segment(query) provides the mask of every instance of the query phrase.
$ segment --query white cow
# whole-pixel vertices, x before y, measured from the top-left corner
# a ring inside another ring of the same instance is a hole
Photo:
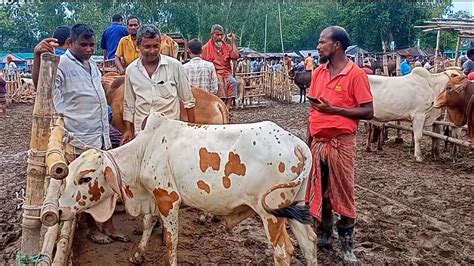
[[[60,200],[60,207],[71,210],[73,215],[82,211],[90,213],[97,221],[102,222],[110,218],[114,210],[116,199],[122,197],[128,213],[134,216],[144,215],[144,232],[137,251],[131,260],[141,263],[147,242],[159,215],[162,219],[165,230],[164,237],[171,265],[177,265],[178,211],[182,204],[217,214],[230,228],[256,213],[262,219],[266,234],[275,251],[274,256],[275,264],[289,265],[293,247],[285,227],[286,217],[309,265],[316,265],[316,236],[309,224],[311,220],[308,210],[304,204],[305,189],[312,162],[310,150],[303,141],[270,121],[251,124],[219,125],[196,125],[168,119],[154,112],[149,118],[143,131],[130,143],[110,151],[88,150],[70,164],[65,191]]]
[[[415,67],[410,74],[400,77],[390,77],[371,75],[368,76],[373,96],[374,114],[374,120],[379,122],[400,121],[402,120],[411,121],[413,125],[415,148],[415,157],[418,162],[423,160],[420,147],[423,127],[431,125],[441,114],[441,110],[433,108],[433,102],[449,80],[450,76],[459,75],[458,70],[448,70],[444,72],[436,74],[432,74],[422,67]]]

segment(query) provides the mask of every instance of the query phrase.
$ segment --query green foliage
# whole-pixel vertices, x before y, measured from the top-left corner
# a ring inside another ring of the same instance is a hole
[[[0,6],[0,50],[14,51],[31,51],[37,42],[51,34],[57,26],[84,23],[90,24],[97,34],[97,43],[100,43],[101,34],[110,23],[112,14],[119,13],[125,16],[138,15],[143,23],[152,23],[158,25],[163,33],[180,31],[188,39],[199,38],[205,42],[209,39],[211,26],[217,23],[223,25],[226,31],[232,31],[241,37],[240,46],[247,46],[262,52],[265,46],[265,17],[267,17],[267,36],[266,45],[267,51],[281,51],[278,3],[280,3],[284,51],[292,51],[304,49],[315,49],[320,32],[329,25],[339,25],[346,28],[353,39],[353,43],[371,51],[380,51],[393,40],[398,48],[405,48],[414,45],[419,37],[422,47],[434,47],[436,34],[423,33],[413,28],[424,20],[442,16],[443,12],[454,17],[465,17],[467,12],[449,13],[450,0],[444,0],[426,3],[417,1],[368,1],[360,3],[349,1],[317,1],[313,2],[307,1],[242,1],[232,0],[208,1],[204,0],[186,1],[169,1],[162,1],[108,1],[40,2]],[[451,34],[443,34],[442,45],[447,48],[456,45]]]

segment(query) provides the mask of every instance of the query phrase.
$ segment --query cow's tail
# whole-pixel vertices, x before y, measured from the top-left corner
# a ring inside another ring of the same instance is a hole
[[[267,191],[264,194],[261,200],[261,203],[265,211],[277,217],[283,217],[296,220],[305,224],[309,224],[313,221],[309,211],[309,206],[300,203],[304,201],[304,197],[300,197],[305,193],[306,186],[311,168],[311,154],[308,148],[304,149],[298,146],[297,146],[294,151],[300,163],[286,170],[297,174],[297,177],[293,180],[289,182],[275,185]]]
[[[229,124],[230,122],[230,117],[229,112],[226,106],[223,102],[218,102],[217,104],[217,108],[218,108],[222,116],[222,120],[223,124]]]

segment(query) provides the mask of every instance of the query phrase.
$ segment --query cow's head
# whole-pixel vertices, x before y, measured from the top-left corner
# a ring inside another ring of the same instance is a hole
[[[64,210],[70,210],[72,215],[82,212],[90,213],[97,222],[106,222],[112,215],[114,211],[117,198],[120,193],[116,171],[112,164],[103,151],[91,149],[85,152],[81,155],[69,165],[69,173],[66,179],[66,187],[59,201],[60,208]]]
[[[464,92],[469,82],[465,75],[457,75],[452,73],[449,80],[444,88],[441,92],[436,98],[434,102],[434,108],[451,107],[462,106],[464,103]]]

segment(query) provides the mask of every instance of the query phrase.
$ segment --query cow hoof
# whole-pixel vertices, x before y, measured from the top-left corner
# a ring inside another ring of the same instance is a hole
[[[143,255],[142,255],[137,252],[134,256],[129,259],[129,260],[132,264],[139,265],[143,263],[144,262],[144,258]]]
[[[110,234],[109,237],[116,241],[127,243],[131,241],[130,237],[127,236],[127,235],[120,233],[112,233],[114,234]]]
[[[89,232],[86,237],[94,243],[99,244],[108,244],[113,242],[114,240],[108,236],[100,232],[96,231],[92,232]]]
[[[423,158],[421,157],[416,157],[415,161],[418,163],[422,163],[423,162]]]

